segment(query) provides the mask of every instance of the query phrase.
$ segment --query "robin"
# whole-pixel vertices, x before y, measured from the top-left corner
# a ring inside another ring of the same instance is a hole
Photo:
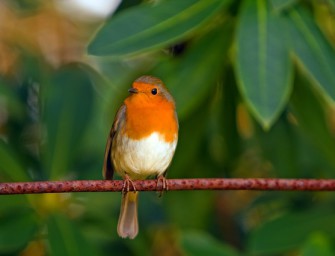
[[[105,179],[113,179],[113,175],[114,171],[124,179],[124,186],[122,196],[121,210],[119,217],[117,231],[120,237],[134,239],[138,232],[137,206],[138,198],[138,194],[132,180],[145,179],[150,176],[156,176],[157,180],[157,186],[160,181],[163,182],[163,189],[167,189],[166,178],[165,180],[166,171],[171,162],[176,148],[178,137],[178,120],[175,108],[175,103],[173,98],[161,80],[151,76],[142,76],[133,82],[132,87],[128,90],[130,94],[124,101],[123,105],[119,108],[112,126],[107,142],[105,153],[103,169],[103,174]],[[129,185],[134,187],[134,192],[129,192]]]

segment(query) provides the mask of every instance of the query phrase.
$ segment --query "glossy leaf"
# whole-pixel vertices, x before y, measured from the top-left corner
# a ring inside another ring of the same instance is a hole
[[[21,249],[32,239],[34,234],[37,229],[36,217],[34,213],[31,209],[20,206],[22,207],[10,208],[10,211],[2,211],[0,217],[0,253],[3,254],[17,251]]]
[[[235,256],[239,255],[233,248],[226,244],[222,243],[209,235],[209,234],[202,232],[192,231],[187,232],[183,232],[181,235],[180,240],[181,247],[186,254],[192,256],[214,255],[229,256]]]
[[[227,1],[218,0],[208,1],[186,0],[182,1],[176,0],[171,0],[167,1],[161,1],[155,5],[151,4],[145,4],[134,7],[119,13],[102,27],[88,47],[89,54],[98,55],[107,55],[118,56],[142,53],[143,52],[161,48],[179,40],[187,36],[198,27],[209,19],[220,10],[220,9]]]
[[[261,226],[250,234],[249,247],[249,253],[256,255],[265,255],[280,254],[291,249],[300,247],[307,238],[312,232],[319,231],[323,232],[335,239],[335,229],[334,212],[330,209],[313,209],[315,210],[306,211],[299,213],[289,213],[268,222],[266,222]]]
[[[73,65],[69,65],[58,71],[52,79],[51,84],[46,93],[44,116],[46,123],[47,133],[48,137],[47,146],[45,154],[46,158],[46,164],[51,177],[52,178],[60,177],[66,173],[71,165],[77,148],[79,147],[83,135],[90,119],[93,103],[93,90],[89,75],[82,66]]]
[[[209,32],[192,44],[184,54],[182,59],[170,64],[170,70],[166,70],[163,66],[152,72],[160,76],[164,76],[159,74],[168,72],[172,75],[166,77],[165,82],[175,99],[179,118],[182,119],[196,109],[204,100],[208,94],[213,93],[214,88],[220,77],[224,64],[227,60],[227,55],[231,42],[232,29],[231,24],[227,24]]]
[[[335,52],[333,48],[318,28],[311,16],[311,14],[301,8],[292,8],[289,13],[288,25],[287,28],[289,29],[292,49],[299,62],[308,76],[316,83],[318,89],[323,93],[324,97],[333,101],[335,100],[335,74],[334,70],[335,64]]]
[[[334,136],[331,132],[330,128],[327,121],[326,113],[321,100],[317,96],[310,83],[304,79],[298,77],[292,96],[291,100],[293,112],[299,124],[299,128],[305,133],[318,149],[322,151],[323,154],[328,160],[331,163],[335,166],[334,151],[335,153],[335,141]]]
[[[270,160],[276,173],[277,177],[284,178],[295,178],[299,172],[299,165],[298,163],[299,159],[298,140],[295,131],[292,126],[288,121],[286,115],[284,115],[274,124],[271,130],[267,132],[259,131],[259,139],[263,154],[266,158],[266,159]]]
[[[79,256],[92,255],[97,255],[89,244],[80,232],[78,228],[75,224],[65,217],[61,215],[53,214],[49,219],[47,223],[48,231],[48,237],[50,245],[50,255],[54,256],[63,255],[69,255],[74,256],[81,255]]]
[[[291,82],[292,72],[292,68],[289,56],[289,51],[286,43],[285,28],[281,19],[272,12],[268,11],[267,1],[263,0],[247,0],[243,6],[241,11],[239,25],[237,29],[237,57],[235,65],[240,90],[251,112],[264,128],[268,129],[278,117],[287,102],[292,86]]]

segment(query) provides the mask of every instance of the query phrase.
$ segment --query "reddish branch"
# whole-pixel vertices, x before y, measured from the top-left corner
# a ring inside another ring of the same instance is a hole
[[[293,191],[335,191],[335,180],[329,179],[256,179],[253,178],[249,179],[168,179],[167,181],[169,190],[270,190]],[[122,191],[123,185],[123,181],[117,180],[112,181],[96,180],[77,180],[75,181],[54,181],[24,182],[0,183],[0,194],[23,194],[46,193],[82,192],[111,192]],[[161,190],[161,187],[157,187],[157,183],[156,180],[145,180],[141,181],[133,181],[137,191],[154,191]],[[133,190],[132,186],[130,186],[130,190]]]

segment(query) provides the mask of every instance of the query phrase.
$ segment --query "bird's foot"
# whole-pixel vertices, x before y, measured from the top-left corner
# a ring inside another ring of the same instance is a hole
[[[159,175],[157,178],[156,188],[158,192],[158,196],[161,197],[164,191],[168,191],[168,185],[167,180],[163,175]]]
[[[136,188],[134,183],[130,178],[128,174],[126,174],[124,180],[122,191],[123,194],[125,194],[130,191],[130,186],[132,186],[133,191],[136,192]]]

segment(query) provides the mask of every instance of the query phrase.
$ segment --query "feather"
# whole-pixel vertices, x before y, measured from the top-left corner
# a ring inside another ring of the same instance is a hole
[[[104,160],[103,169],[103,177],[108,180],[112,180],[113,179],[114,169],[113,163],[111,155],[112,148],[115,136],[119,129],[121,122],[123,122],[125,118],[126,106],[122,105],[117,112],[115,117],[114,122],[110,131],[105,150]]]

